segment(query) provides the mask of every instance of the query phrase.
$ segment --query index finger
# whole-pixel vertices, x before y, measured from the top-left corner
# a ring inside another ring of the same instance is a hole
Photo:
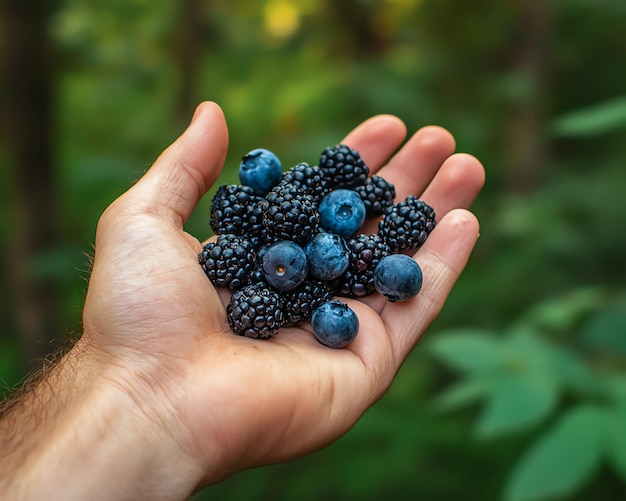
[[[373,172],[377,171],[393,154],[403,142],[406,136],[406,126],[399,118],[391,115],[377,115],[363,122],[347,135],[342,142],[352,148],[358,151],[363,160]]]

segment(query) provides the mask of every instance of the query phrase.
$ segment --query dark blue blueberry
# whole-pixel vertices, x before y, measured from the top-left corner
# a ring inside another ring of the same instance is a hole
[[[257,196],[264,196],[282,179],[282,164],[276,155],[272,152],[266,149],[259,148],[251,151],[244,156],[239,167],[239,178],[242,185],[249,186]]]
[[[262,267],[267,283],[275,289],[279,291],[288,291],[294,289],[304,281],[308,272],[308,263],[306,255],[303,249],[297,243],[290,241],[280,241],[270,246],[262,255]]]
[[[350,255],[343,238],[337,234],[322,232],[313,237],[307,244],[304,249],[309,262],[309,271],[312,276],[320,280],[331,280],[340,276],[348,268]]]
[[[387,298],[391,302],[408,300],[416,296],[419,292],[422,286],[423,276],[421,268],[415,260],[409,256],[402,254],[392,254],[382,258],[376,267],[374,274],[374,284],[378,292]]]
[[[332,348],[342,348],[346,346],[356,338],[359,328],[359,322],[357,317],[353,310],[348,307],[348,305],[338,300],[331,300],[318,307],[313,313],[311,319],[311,323],[316,339],[321,343]]]
[[[345,238],[349,238],[355,235],[359,230],[363,224],[366,214],[365,206],[359,195],[355,191],[347,189],[336,189],[321,199],[319,206],[320,223],[321,227],[330,232],[335,233]]]

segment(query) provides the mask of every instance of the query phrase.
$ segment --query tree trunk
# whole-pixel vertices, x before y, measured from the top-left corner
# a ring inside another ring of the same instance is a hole
[[[510,187],[514,192],[525,192],[531,190],[539,184],[541,179],[542,165],[545,159],[544,128],[546,107],[545,102],[547,79],[547,69],[546,58],[551,26],[551,15],[549,3],[542,0],[529,0],[520,4],[520,13],[518,51],[513,70],[519,77],[524,79],[525,91],[513,106],[510,123],[511,124],[510,155],[512,162],[509,181]]]
[[[178,116],[182,124],[186,124],[190,119],[192,111],[198,103],[195,88],[198,72],[200,66],[202,50],[205,39],[206,26],[202,21],[203,9],[207,8],[206,3],[201,0],[180,0],[180,20],[178,24],[179,28],[177,34],[177,52],[175,59],[178,63],[180,78],[180,88],[178,102]]]
[[[13,232],[9,254],[12,294],[15,302],[13,308],[15,323],[25,355],[29,361],[44,356],[51,351],[50,341],[61,334],[58,294],[55,284],[32,275],[32,258],[40,255],[56,243],[59,237],[51,134],[52,112],[50,49],[47,27],[49,8],[45,0],[15,0],[2,2],[0,13],[5,102],[0,112],[11,166],[13,198]]]

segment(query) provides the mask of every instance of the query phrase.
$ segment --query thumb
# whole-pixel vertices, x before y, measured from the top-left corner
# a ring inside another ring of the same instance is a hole
[[[152,213],[174,223],[177,227],[182,227],[202,197],[214,183],[220,173],[226,157],[228,146],[228,132],[224,114],[219,106],[212,102],[204,102],[197,107],[191,122],[185,132],[169,147],[163,152],[147,172],[126,194],[130,206],[136,211]]]

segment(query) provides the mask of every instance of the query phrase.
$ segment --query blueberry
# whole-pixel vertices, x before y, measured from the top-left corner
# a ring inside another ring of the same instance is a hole
[[[348,305],[338,300],[331,300],[318,307],[313,313],[311,319],[311,323],[316,339],[321,343],[332,348],[343,348],[353,341],[357,335],[359,328],[359,322],[357,317],[353,310],[348,307]]]
[[[365,206],[359,195],[355,191],[347,189],[337,189],[332,191],[321,200],[319,205],[320,225],[325,229],[346,238],[354,236],[359,230],[363,224],[366,214]]]
[[[304,249],[308,259],[309,265],[309,271],[312,276],[320,280],[331,280],[337,278],[348,268],[349,262],[349,253],[345,242],[343,238],[337,234],[322,232],[313,237],[307,244]]]
[[[308,272],[308,263],[306,255],[303,249],[297,243],[290,241],[279,241],[268,248],[262,255],[262,268],[266,279],[270,286],[279,291],[288,291],[294,289],[304,281]]]
[[[422,286],[423,277],[421,268],[415,260],[409,256],[402,254],[392,254],[383,258],[378,264],[374,272],[374,284],[378,292],[387,298],[391,302],[408,300],[416,296],[419,292]]]
[[[282,179],[282,164],[276,155],[267,149],[259,148],[251,151],[244,156],[239,167],[239,178],[242,185],[249,186],[257,196],[264,196]]]

